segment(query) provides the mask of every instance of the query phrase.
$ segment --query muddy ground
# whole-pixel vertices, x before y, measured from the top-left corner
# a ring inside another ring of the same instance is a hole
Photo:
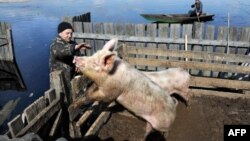
[[[175,121],[169,133],[167,141],[223,141],[223,135],[224,125],[227,124],[231,125],[234,124],[245,124],[250,125],[250,95],[241,95],[243,94],[235,95],[230,94],[226,95],[219,95],[211,93],[212,94],[202,94],[194,95],[190,101],[187,109],[183,103],[179,103],[177,110],[177,116]],[[126,112],[114,112],[109,120],[102,128],[99,132],[99,140],[114,141],[137,141],[142,139],[145,131],[145,122],[142,120],[132,116]],[[151,134],[147,138],[147,140],[158,141],[166,141],[161,134],[156,132]]]

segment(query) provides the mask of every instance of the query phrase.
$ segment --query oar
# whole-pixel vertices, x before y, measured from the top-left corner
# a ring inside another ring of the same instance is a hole
[[[196,4],[195,6],[196,13],[197,17],[199,23],[200,21],[200,19],[198,14]]]

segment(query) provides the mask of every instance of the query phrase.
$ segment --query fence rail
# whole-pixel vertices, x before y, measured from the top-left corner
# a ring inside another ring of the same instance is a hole
[[[203,23],[185,24],[184,25],[178,24],[126,24],[102,23],[80,22],[73,22],[74,27],[74,31],[73,37],[77,40],[81,39],[81,40],[89,42],[93,47],[92,53],[99,49],[104,45],[105,41],[114,38],[118,38],[119,40],[129,44],[130,45],[135,45],[143,47],[151,46],[155,46],[161,48],[166,48],[178,50],[183,49],[184,51],[185,37],[186,35],[187,37],[188,50],[196,51],[217,52],[224,53],[228,52],[231,54],[245,54],[250,46],[250,27],[239,28],[233,27],[228,28],[222,26],[217,28],[211,25],[207,25]]]

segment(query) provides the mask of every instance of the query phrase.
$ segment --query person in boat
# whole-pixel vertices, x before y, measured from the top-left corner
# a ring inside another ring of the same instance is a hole
[[[81,55],[80,50],[90,49],[91,48],[89,44],[85,43],[81,43],[77,44],[77,43],[71,40],[73,31],[73,28],[71,24],[67,22],[61,22],[58,26],[57,30],[59,35],[55,38],[50,46],[50,61],[49,59],[50,72],[56,71],[58,70],[62,70],[67,84],[67,88],[68,92],[70,92],[71,86],[70,82],[73,77],[74,77],[75,71],[75,65],[73,64],[73,60],[74,56],[79,55]],[[67,104],[69,104],[71,100],[70,96],[67,96]]]
[[[200,16],[202,14],[203,6],[202,2],[199,0],[195,0],[195,3],[191,5],[191,8],[193,8],[193,10],[191,10],[187,13],[189,13],[189,16]]]

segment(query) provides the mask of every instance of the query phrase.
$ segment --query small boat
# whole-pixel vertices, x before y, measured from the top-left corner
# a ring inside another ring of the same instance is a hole
[[[214,14],[208,14],[204,13],[199,16],[200,17],[194,16],[190,17],[189,14],[141,14],[141,16],[148,20],[158,23],[191,23],[197,21],[203,22],[208,21],[209,21],[213,20]]]

